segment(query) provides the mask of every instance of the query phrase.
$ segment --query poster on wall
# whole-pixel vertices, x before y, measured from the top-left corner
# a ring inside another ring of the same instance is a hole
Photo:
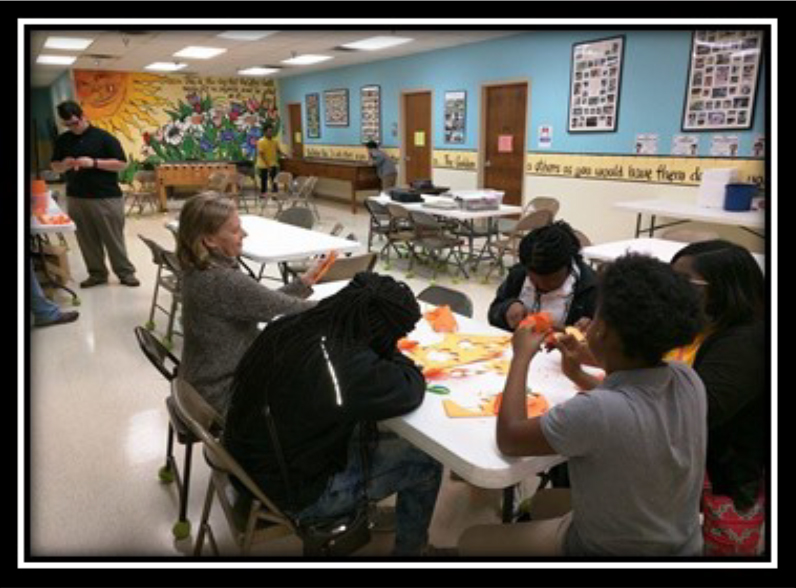
[[[361,101],[361,142],[365,143],[372,140],[381,145],[381,118],[380,95],[380,86],[376,85],[370,85],[361,87],[360,97]]]
[[[571,81],[568,120],[568,132],[615,132],[617,127],[624,45],[624,35],[613,38],[574,44],[572,54]]]
[[[328,90],[324,92],[325,125],[330,126],[345,127],[349,126],[349,101],[347,89],[337,89],[333,90]]]
[[[466,91],[446,91],[444,97],[444,142],[454,144],[463,144],[465,141],[466,98]]]
[[[306,94],[305,99],[306,125],[308,138],[321,138],[320,121],[320,98],[318,93]]]
[[[700,131],[751,128],[759,76],[763,31],[701,30],[693,34],[682,127],[682,131]]]

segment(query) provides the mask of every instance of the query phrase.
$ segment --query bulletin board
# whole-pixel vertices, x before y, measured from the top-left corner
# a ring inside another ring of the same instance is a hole
[[[305,105],[307,137],[310,138],[321,138],[320,119],[320,98],[318,93],[310,93],[305,96]]]
[[[568,132],[613,132],[617,130],[617,125],[625,38],[621,35],[613,38],[574,44],[572,52],[571,81],[568,120]]]
[[[377,143],[381,144],[381,110],[380,89],[379,85],[362,86],[360,93],[361,109],[361,142],[375,141]]]
[[[347,89],[336,89],[334,90],[328,90],[324,92],[324,100],[325,122],[326,126],[349,127],[349,98]]]
[[[751,128],[760,71],[761,52],[763,41],[763,31],[699,30],[693,34],[682,127],[683,131],[743,130]]]
[[[446,91],[444,97],[444,142],[452,144],[463,144],[465,141],[466,107],[466,91]]]

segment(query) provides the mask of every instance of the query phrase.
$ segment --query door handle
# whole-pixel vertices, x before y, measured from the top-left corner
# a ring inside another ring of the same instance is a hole
[[[412,159],[408,156],[405,156],[405,161],[409,161]]]
[[[486,167],[490,167],[491,165],[491,161],[487,160],[484,165]]]

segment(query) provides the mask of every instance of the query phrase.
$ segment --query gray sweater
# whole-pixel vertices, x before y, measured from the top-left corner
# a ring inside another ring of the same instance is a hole
[[[184,341],[180,370],[180,375],[195,387],[203,397],[223,415],[225,416],[231,392],[230,387],[237,364],[259,333],[258,323],[269,321],[279,315],[296,313],[312,307],[317,303],[303,300],[313,292],[298,279],[276,291],[269,289],[242,272],[234,259],[215,256],[210,267],[204,270],[189,269],[184,273],[182,287],[182,314]]]

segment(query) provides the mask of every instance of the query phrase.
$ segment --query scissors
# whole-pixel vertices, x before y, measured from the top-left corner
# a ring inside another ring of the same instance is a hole
[[[450,389],[444,386],[435,384],[436,385],[431,385],[427,386],[426,391],[441,395],[446,395],[450,393]]]

